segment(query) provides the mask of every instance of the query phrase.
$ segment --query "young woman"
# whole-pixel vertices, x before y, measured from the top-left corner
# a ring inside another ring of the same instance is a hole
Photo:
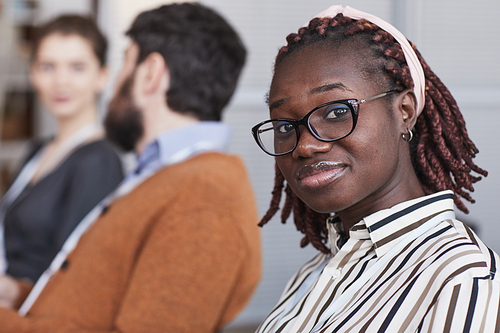
[[[454,206],[467,213],[461,198],[473,201],[468,192],[481,177],[470,174],[488,175],[471,161],[478,151],[467,135],[463,118],[450,92],[431,70],[414,46],[396,29],[379,18],[347,7],[333,6],[286,39],[288,44],[279,51],[269,94],[270,119],[259,124],[252,129],[256,141],[263,150],[276,158],[276,176],[271,207],[260,223],[265,224],[277,211],[286,179],[286,198],[282,213],[283,222],[293,212],[296,226],[305,235],[301,246],[311,243],[321,252],[302,267],[290,281],[277,305],[261,325],[257,332],[495,332],[499,330],[500,285],[496,272],[499,256],[485,246],[467,226],[455,219]]]
[[[105,63],[107,41],[92,20],[77,16],[62,16],[40,27],[33,46],[30,73],[32,83],[42,104],[50,111],[57,121],[58,128],[55,137],[34,146],[22,170],[2,200],[0,208],[0,221],[5,238],[0,248],[6,252],[0,256],[0,271],[8,275],[1,277],[4,281],[10,277],[33,283],[49,265],[71,231],[96,204],[115,188],[123,177],[120,159],[104,138],[97,112],[97,97],[105,85],[107,74]]]

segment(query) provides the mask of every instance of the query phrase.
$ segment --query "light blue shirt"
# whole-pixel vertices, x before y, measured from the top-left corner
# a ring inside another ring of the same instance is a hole
[[[226,125],[220,122],[214,121],[201,121],[190,125],[172,130],[167,131],[158,136],[155,140],[146,147],[141,155],[137,156],[137,167],[134,173],[138,175],[149,170],[179,162],[195,155],[208,151],[215,151],[226,152],[228,146],[231,132],[230,128]]]

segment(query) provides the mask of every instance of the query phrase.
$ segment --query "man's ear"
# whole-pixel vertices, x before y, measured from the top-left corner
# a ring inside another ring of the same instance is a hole
[[[396,110],[396,116],[400,119],[403,126],[402,131],[406,133],[406,130],[412,130],[417,120],[417,107],[416,98],[412,89],[407,89],[398,95],[395,100],[397,109]]]
[[[166,65],[165,61],[162,55],[157,52],[153,52],[147,56],[145,60],[138,66],[140,86],[141,92],[146,95],[150,95],[156,93],[160,89],[164,90],[165,80],[166,78],[168,86],[168,69]]]

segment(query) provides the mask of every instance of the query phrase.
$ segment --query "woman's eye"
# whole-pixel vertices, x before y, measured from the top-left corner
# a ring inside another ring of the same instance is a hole
[[[326,107],[324,114],[325,119],[336,119],[344,117],[344,116],[349,114],[350,112],[349,108],[345,105],[341,104],[334,104],[336,105],[331,105]]]
[[[275,126],[275,130],[281,134],[286,134],[294,130],[294,129],[293,125],[289,123],[283,122],[284,123],[280,123]]]
[[[72,65],[73,70],[79,72],[84,71],[85,69],[85,65],[82,63],[76,63]]]
[[[48,63],[41,63],[39,66],[39,70],[44,72],[48,72],[53,70],[54,68],[54,66],[52,64]]]

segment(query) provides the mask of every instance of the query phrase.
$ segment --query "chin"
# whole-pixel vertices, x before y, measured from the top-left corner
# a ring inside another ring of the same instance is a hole
[[[340,191],[336,190],[337,187],[333,186],[328,186],[312,189],[305,188],[297,184],[293,185],[289,183],[294,193],[310,208],[316,212],[326,214],[337,212],[346,208],[349,206],[349,201],[342,195],[337,195]]]
[[[313,210],[318,213],[327,214],[333,213],[339,210],[340,205],[338,205],[330,200],[326,199],[325,195],[312,196],[310,193],[302,194],[304,193],[298,194],[294,191],[297,195],[307,206]],[[302,199],[306,197],[306,200]]]
[[[55,117],[59,119],[71,118],[71,117],[75,116],[78,112],[79,111],[75,108],[77,107],[69,106],[62,107],[58,106],[55,106],[51,108],[47,107],[51,114]]]
[[[308,205],[306,202],[306,205],[314,211],[318,213],[325,214],[330,214],[335,213],[342,210],[343,209],[338,209],[331,207],[327,206],[313,205]]]

